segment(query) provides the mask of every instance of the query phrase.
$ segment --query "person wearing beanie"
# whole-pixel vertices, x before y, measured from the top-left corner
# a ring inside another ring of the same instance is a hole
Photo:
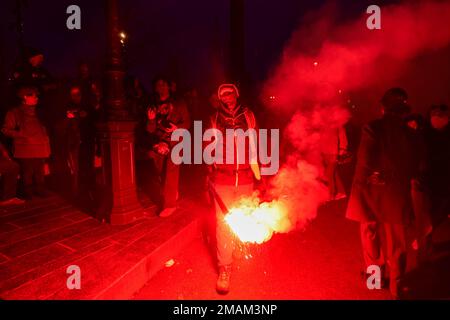
[[[13,139],[13,154],[15,159],[19,162],[21,169],[21,174],[24,186],[24,194],[26,199],[31,199],[33,195],[44,197],[47,195],[44,184],[45,172],[44,173],[45,161],[50,155],[50,147],[49,138],[45,127],[39,118],[37,112],[37,108],[39,100],[38,89],[32,86],[22,86],[18,92],[18,96],[21,100],[20,106],[12,109],[7,113],[2,130],[3,134],[8,137]],[[32,184],[35,180],[35,185]]]
[[[224,160],[209,167],[209,175],[210,189],[214,190],[213,195],[216,217],[216,249],[219,273],[218,279],[216,285],[216,289],[219,294],[227,294],[230,289],[230,283],[233,260],[233,253],[235,246],[235,239],[225,221],[224,217],[227,213],[224,207],[231,208],[239,201],[241,197],[251,196],[255,190],[254,186],[255,180],[261,181],[261,176],[259,170],[255,165],[250,163],[248,155],[245,158],[245,163],[239,163],[237,160],[238,146],[228,144],[224,137],[223,146],[223,155],[228,153],[229,148],[235,148],[231,150],[235,156],[234,163],[226,164]],[[209,128],[219,130],[224,135],[228,129],[235,130],[241,129],[245,132],[250,129],[256,129],[257,125],[255,117],[252,111],[241,104],[239,89],[233,84],[223,84],[219,88],[217,93],[220,103],[215,113],[211,116]],[[250,152],[246,145],[245,152]]]

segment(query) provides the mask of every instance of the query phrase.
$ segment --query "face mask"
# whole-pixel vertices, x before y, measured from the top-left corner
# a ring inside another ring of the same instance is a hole
[[[38,97],[34,96],[26,96],[24,100],[24,104],[28,106],[36,106],[38,103]]]
[[[441,130],[443,129],[447,126],[449,122],[449,118],[445,116],[432,116],[431,119],[431,123],[434,129]]]

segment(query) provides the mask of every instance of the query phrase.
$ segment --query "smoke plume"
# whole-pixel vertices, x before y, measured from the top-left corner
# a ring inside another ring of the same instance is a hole
[[[285,150],[288,154],[278,175],[273,179],[271,192],[274,197],[280,199],[289,209],[289,228],[303,227],[316,216],[318,207],[329,197],[327,188],[322,182],[324,171],[321,154],[327,151],[330,145],[336,144],[329,133],[341,127],[348,121],[350,114],[344,105],[344,93],[353,90],[360,90],[392,81],[401,76],[410,61],[419,55],[446,47],[450,42],[450,29],[447,24],[450,19],[450,1],[420,1],[411,3],[381,7],[382,30],[369,30],[366,26],[367,13],[363,12],[360,18],[343,25],[337,25],[334,15],[336,7],[328,5],[307,17],[312,23],[304,24],[293,34],[282,55],[280,61],[265,84],[263,95],[275,97],[269,107],[272,112],[292,117],[284,132]]]

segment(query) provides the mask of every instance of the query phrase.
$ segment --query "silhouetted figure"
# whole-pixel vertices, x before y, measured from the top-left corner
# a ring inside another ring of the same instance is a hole
[[[8,137],[13,138],[13,149],[14,157],[19,161],[21,169],[21,174],[24,186],[24,195],[26,199],[30,199],[34,195],[45,197],[47,193],[45,189],[45,161],[50,155],[50,147],[49,138],[45,127],[39,118],[37,112],[37,108],[39,100],[37,87],[24,86],[19,89],[18,94],[22,101],[20,106],[13,109],[7,113],[2,131]]]
[[[64,123],[65,130],[64,133],[64,158],[71,182],[70,185],[71,186],[70,193],[73,198],[79,196],[79,179],[81,174],[80,171],[80,162],[93,161],[93,159],[81,159],[80,154],[80,148],[82,141],[82,132],[83,122],[88,116],[87,110],[88,108],[83,105],[82,93],[80,87],[75,86],[70,89],[70,101],[67,107]]]
[[[40,51],[34,48],[28,47],[25,51],[25,60],[20,62],[15,69],[13,73],[13,80],[16,85],[16,89],[23,85],[27,85],[36,87],[39,90],[40,94],[44,94],[48,89],[54,88],[54,79],[43,65],[45,60],[44,54]]]
[[[78,73],[77,77],[74,81],[73,85],[78,87],[81,91],[82,101],[81,103],[87,108],[91,108],[90,112],[95,111],[99,111],[100,107],[101,94],[99,82],[92,76],[90,66],[85,62],[81,62],[78,67]]]
[[[347,218],[360,222],[362,244],[366,267],[377,265],[386,273],[389,264],[390,290],[394,298],[400,298],[400,282],[406,272],[406,246],[405,227],[410,221],[413,214],[413,207],[411,193],[413,180],[415,185],[419,185],[419,163],[424,151],[414,138],[407,125],[405,118],[410,112],[410,107],[406,104],[407,94],[402,88],[389,89],[382,100],[384,114],[382,118],[371,122],[364,127],[359,150],[354,181],[347,211]],[[386,246],[386,253],[382,251]]]
[[[345,199],[347,197],[344,185],[341,178],[340,174],[337,169],[339,157],[345,155],[347,152],[347,148],[348,144],[346,132],[343,126],[339,128],[330,128],[322,133],[320,145],[325,172],[325,176],[329,192],[329,201]]]
[[[224,216],[229,213],[224,211],[221,202],[229,209],[238,202],[241,197],[251,196],[255,188],[254,183],[254,179],[261,180],[259,169],[255,165],[250,163],[250,147],[245,146],[245,159],[244,163],[239,163],[237,156],[237,148],[236,143],[226,143],[230,140],[223,138],[223,157],[231,151],[234,156],[233,163],[226,163],[223,161],[220,163],[215,163],[209,167],[210,174],[209,178],[214,189],[214,199],[216,218],[216,232],[217,248],[216,248],[219,271],[219,275],[216,286],[216,290],[221,294],[227,294],[229,291],[233,259],[233,253],[235,246],[234,236],[225,221]],[[252,111],[248,108],[242,105],[239,99],[239,92],[236,86],[232,84],[224,84],[219,87],[218,94],[220,101],[219,109],[211,116],[209,127],[220,131],[225,136],[227,129],[236,130],[241,129],[245,132],[249,129],[256,129],[257,125],[255,117]]]
[[[450,131],[449,118],[450,114],[448,106],[444,105],[432,106],[429,115],[429,122],[425,132],[426,141],[428,149],[429,177],[430,192],[432,209],[431,210],[433,223],[435,226],[442,222],[450,213]]]
[[[12,160],[7,149],[0,142],[0,175],[1,179],[0,202],[0,206],[5,206],[22,204],[23,200],[17,198],[17,186],[18,176],[20,171],[20,167],[16,162]]]
[[[148,109],[146,131],[153,136],[155,143],[149,152],[149,156],[153,161],[160,178],[162,189],[162,211],[159,217],[167,217],[171,215],[176,211],[179,194],[179,184],[180,166],[173,163],[170,153],[175,143],[171,142],[171,136],[174,131],[178,129],[190,129],[190,117],[186,105],[183,101],[174,99],[171,95],[168,81],[163,78],[159,78],[154,82],[154,87],[156,94],[156,98],[152,106]]]
[[[150,104],[150,99],[149,95],[141,82],[138,78],[133,77],[129,77],[126,82],[126,96],[129,107],[134,118],[139,121],[142,121],[142,119],[146,119],[146,113],[148,108]]]

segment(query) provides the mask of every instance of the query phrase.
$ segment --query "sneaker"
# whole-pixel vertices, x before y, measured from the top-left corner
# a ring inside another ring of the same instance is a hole
[[[219,276],[217,281],[216,288],[217,292],[222,295],[225,295],[229,293],[230,284],[231,272],[231,266],[223,266],[225,267],[220,267],[219,272]]]
[[[163,218],[169,217],[174,214],[177,209],[177,208],[173,207],[175,208],[167,208],[162,211],[159,215],[162,219]]]

